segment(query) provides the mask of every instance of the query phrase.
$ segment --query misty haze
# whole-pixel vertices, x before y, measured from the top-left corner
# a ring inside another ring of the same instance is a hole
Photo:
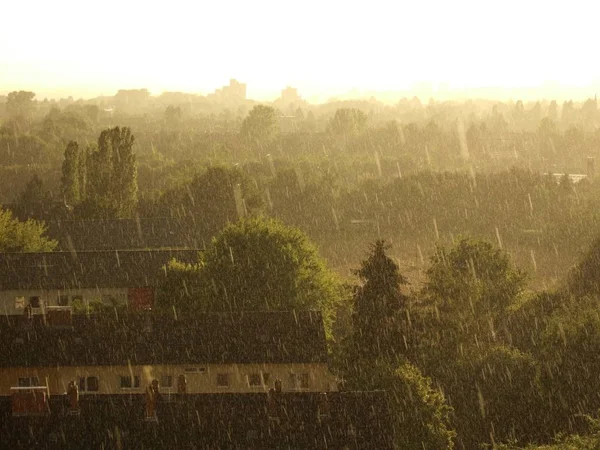
[[[596,41],[595,11],[582,1],[564,5],[426,1],[419,4],[316,2],[289,5],[268,1],[204,5],[176,1],[163,5],[108,1],[96,6],[63,0],[51,4],[29,0],[6,5],[0,35],[0,449],[447,449],[550,450],[600,448],[600,115],[596,93],[600,85],[600,67],[586,43]]]

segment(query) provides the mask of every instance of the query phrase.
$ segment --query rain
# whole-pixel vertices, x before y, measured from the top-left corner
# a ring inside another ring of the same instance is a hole
[[[173,2],[157,5],[107,0],[101,6],[53,2],[11,2],[3,7],[0,64],[0,449],[448,449],[547,450],[600,449],[600,186],[595,162],[600,156],[599,68],[585,43],[595,41],[596,17],[587,5],[482,4],[433,1],[410,4],[333,2]]]

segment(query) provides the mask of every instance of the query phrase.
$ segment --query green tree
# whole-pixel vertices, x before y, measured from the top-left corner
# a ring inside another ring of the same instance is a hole
[[[25,222],[21,222],[14,218],[11,212],[0,209],[0,252],[12,252],[16,251],[33,252],[41,252],[52,251],[57,245],[56,241],[49,239],[45,236],[46,228],[44,224],[30,219]]]
[[[209,239],[222,229],[228,223],[233,222],[247,215],[253,215],[262,208],[262,201],[255,184],[237,167],[232,168],[217,166],[208,168],[203,172],[195,175],[190,183],[165,193],[160,202],[160,208],[170,215],[189,216],[200,239]]]
[[[393,364],[384,360],[358,359],[352,362],[352,370],[346,374],[345,388],[351,390],[385,390],[388,394],[389,405],[393,420],[396,446],[400,449],[413,449],[417,450],[428,449],[453,449],[456,432],[452,429],[451,420],[453,409],[448,404],[442,392],[432,386],[431,379],[424,376],[417,367],[407,362],[399,364]]]
[[[172,127],[178,124],[181,120],[182,116],[182,112],[181,107],[177,106],[177,107],[170,105],[166,108],[164,114],[165,120],[168,126]]]
[[[570,271],[567,277],[566,285],[566,289],[577,297],[582,297],[587,295],[594,296],[600,296],[600,238],[597,238],[592,244],[578,263]]]
[[[82,198],[81,191],[82,191],[80,171],[86,167],[81,164],[82,155],[77,142],[73,141],[70,141],[65,149],[64,158],[62,166],[61,189],[61,193],[65,204],[72,207],[80,202]]]
[[[228,225],[214,240],[206,251],[204,259],[203,276],[210,287],[213,301],[210,309],[223,310],[289,310],[316,309],[322,312],[328,332],[331,328],[333,313],[341,295],[341,288],[335,276],[326,267],[315,247],[301,231],[288,227],[277,221],[258,217],[244,219],[236,223]]]
[[[99,137],[97,146],[89,148],[85,157],[86,176],[85,183],[85,199],[80,206],[79,212],[84,216],[99,217],[132,217],[137,203],[137,165],[135,155],[133,151],[134,137],[128,127],[116,128],[103,130]]]
[[[8,94],[5,109],[11,119],[19,121],[28,122],[33,114],[35,106],[34,101],[35,93],[27,91],[13,91]]]
[[[15,212],[19,217],[29,217],[39,219],[48,217],[50,214],[52,206],[52,193],[47,189],[46,189],[42,180],[35,172],[19,196],[16,207]]]
[[[339,136],[350,137],[358,135],[365,131],[367,126],[367,115],[361,110],[354,108],[344,108],[336,110],[334,117],[330,119],[328,127],[331,132]]]
[[[356,288],[354,296],[354,306],[353,321],[356,334],[354,340],[359,350],[373,356],[392,351],[394,346],[394,331],[399,320],[398,313],[407,306],[407,297],[401,293],[400,287],[407,284],[407,280],[400,274],[398,266],[386,253],[387,246],[383,240],[378,240],[372,246],[368,258],[362,262],[361,268],[355,271],[362,284]]]
[[[256,105],[249,113],[247,117],[243,120],[241,128],[241,135],[251,143],[255,147],[260,149],[271,143],[278,133],[278,124],[275,109],[269,106],[261,105]]]
[[[204,295],[208,290],[203,282],[201,270],[202,265],[200,261],[196,264],[186,264],[173,259],[163,267],[157,276],[158,284],[155,305],[158,310],[170,313],[185,315],[207,310],[206,301]]]
[[[427,280],[423,291],[440,311],[452,314],[455,320],[463,323],[482,318],[486,322],[490,319],[497,318],[506,312],[506,308],[515,301],[525,288],[526,276],[523,272],[513,266],[508,256],[499,249],[486,241],[461,238],[459,242],[451,248],[438,247],[432,259],[432,264],[427,271]]]

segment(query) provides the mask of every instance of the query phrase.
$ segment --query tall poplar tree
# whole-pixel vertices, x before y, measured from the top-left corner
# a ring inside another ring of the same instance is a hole
[[[74,141],[70,141],[67,146],[64,156],[64,160],[62,166],[61,191],[62,196],[66,205],[73,206],[80,202],[81,198],[81,191],[80,187],[81,179],[81,170],[85,171],[85,167],[82,167],[80,161],[81,152],[78,143]]]

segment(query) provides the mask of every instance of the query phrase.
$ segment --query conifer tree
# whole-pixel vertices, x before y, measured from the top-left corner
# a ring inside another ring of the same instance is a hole
[[[387,246],[383,240],[378,240],[372,245],[371,252],[360,268],[354,273],[360,278],[362,285],[356,288],[354,299],[354,308],[353,319],[356,336],[354,341],[361,352],[365,352],[374,356],[390,352],[393,345],[393,331],[396,324],[397,314],[406,307],[407,297],[400,291],[400,287],[407,284],[407,279],[400,274],[398,266],[386,253]]]

